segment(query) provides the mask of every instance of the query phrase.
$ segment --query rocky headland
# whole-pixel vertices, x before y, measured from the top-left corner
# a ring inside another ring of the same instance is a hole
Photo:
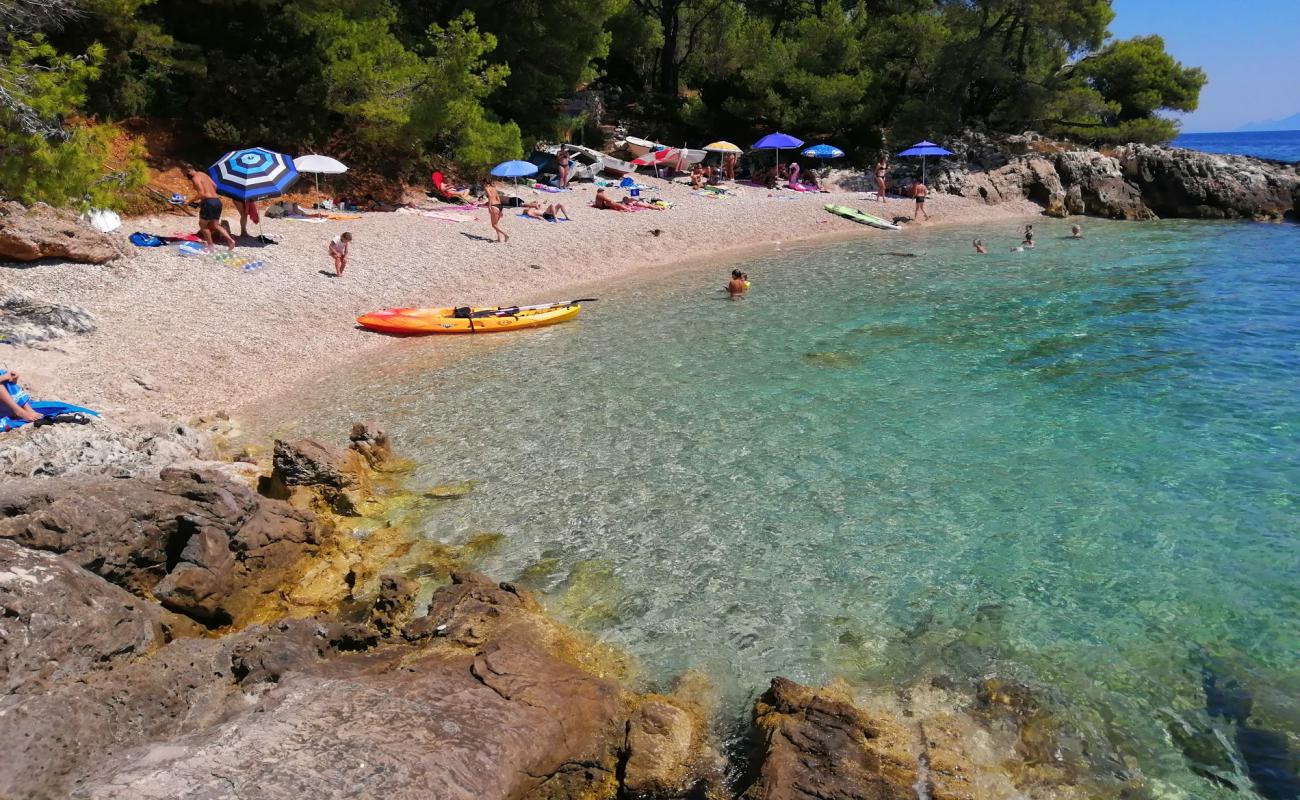
[[[410,520],[454,499],[465,487],[408,488],[385,434],[373,424],[357,424],[344,447],[309,439],[279,441],[264,455],[228,444],[232,423],[216,419],[172,426],[54,426],[21,434],[0,469],[0,744],[0,798],[274,798],[382,796],[396,798],[745,798],[749,800],[1131,796],[1142,780],[1111,755],[1105,764],[1076,747],[1028,688],[991,679],[960,687],[940,680],[872,693],[846,684],[818,689],[778,677],[754,703],[751,733],[725,747],[716,732],[730,712],[720,709],[707,677],[692,672],[663,687],[639,675],[628,657],[552,621],[532,593],[471,571],[475,542],[458,549],[421,539]]]
[[[932,191],[979,199],[991,204],[1027,199],[1043,207],[1045,214],[1056,217],[1082,215],[1123,220],[1146,220],[1160,218],[1282,220],[1300,218],[1300,165],[1242,156],[1220,155],[1166,146],[1131,144],[1099,150],[1082,148],[1031,134],[996,138],[968,132],[950,145],[957,156],[940,160],[928,171]]]

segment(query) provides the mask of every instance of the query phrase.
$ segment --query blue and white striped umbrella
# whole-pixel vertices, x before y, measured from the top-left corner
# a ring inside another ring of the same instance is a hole
[[[262,148],[251,148],[228,152],[207,170],[219,193],[241,202],[276,196],[286,191],[299,178],[299,173],[290,157]]]

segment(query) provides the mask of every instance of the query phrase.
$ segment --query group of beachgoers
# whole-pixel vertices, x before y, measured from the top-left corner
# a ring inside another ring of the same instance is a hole
[[[1033,224],[1027,224],[1020,244],[1010,248],[1010,252],[1022,252],[1035,248]],[[977,254],[988,254],[988,248],[982,239],[977,238],[971,242]],[[1076,240],[1084,238],[1081,226],[1074,223],[1071,227],[1071,234],[1067,238]]]

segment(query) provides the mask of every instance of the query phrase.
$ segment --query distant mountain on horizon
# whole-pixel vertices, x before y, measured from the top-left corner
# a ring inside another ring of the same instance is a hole
[[[1277,131],[1300,130],[1300,112],[1299,112],[1283,119],[1273,121],[1261,122],[1252,122],[1238,128],[1235,132],[1254,132]]]

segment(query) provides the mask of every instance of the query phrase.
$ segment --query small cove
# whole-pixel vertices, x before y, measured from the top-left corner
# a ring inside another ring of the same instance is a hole
[[[740,304],[721,299],[725,269],[690,269],[605,289],[575,323],[499,339],[403,340],[373,366],[329,379],[293,411],[299,431],[328,437],[353,418],[380,418],[402,453],[417,460],[416,485],[475,481],[474,493],[438,509],[421,523],[424,535],[455,543],[487,530],[505,538],[480,566],[489,574],[536,588],[559,617],[634,653],[652,683],[698,668],[715,678],[737,715],[772,674],[815,683],[838,677],[881,686],[941,674],[964,680],[992,673],[1050,688],[1061,711],[1163,784],[1193,797],[1241,797],[1196,775],[1169,732],[1183,724],[1207,725],[1203,667],[1210,661],[1254,692],[1256,723],[1296,735],[1300,720],[1300,592],[1300,227],[1244,223],[1163,222],[1139,225],[1088,221],[1086,240],[1065,240],[1068,223],[1042,220],[1033,252],[1009,253],[1020,226],[943,229],[770,254],[745,263],[755,288]],[[992,253],[977,257],[968,244],[976,235],[990,242]]]

